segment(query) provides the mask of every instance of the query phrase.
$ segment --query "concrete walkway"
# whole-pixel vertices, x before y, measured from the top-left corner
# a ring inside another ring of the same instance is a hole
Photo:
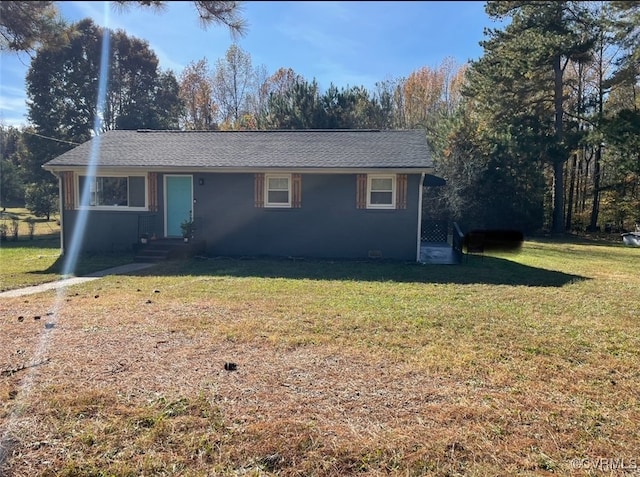
[[[54,289],[62,288],[98,279],[110,275],[122,275],[142,270],[154,266],[154,263],[133,263],[107,269],[102,271],[95,272],[82,277],[72,277],[42,284],[3,292],[0,292],[0,298],[5,298],[18,297],[42,292]]]

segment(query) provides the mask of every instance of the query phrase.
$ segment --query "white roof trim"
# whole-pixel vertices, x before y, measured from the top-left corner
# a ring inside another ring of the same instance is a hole
[[[132,166],[122,167],[98,167],[95,172],[100,173],[110,172],[115,173],[134,173],[138,174],[146,172],[169,173],[250,173],[277,172],[298,173],[309,174],[360,174],[364,173],[389,174],[400,174],[404,173],[417,174],[433,172],[433,168],[386,168],[382,167],[378,168],[299,168],[277,167],[248,167],[244,168],[232,167],[182,167],[178,166],[172,167],[147,167],[143,166],[137,167]],[[49,166],[45,165],[43,169],[53,172],[61,172],[65,171],[80,172],[85,172],[87,168],[83,166]]]

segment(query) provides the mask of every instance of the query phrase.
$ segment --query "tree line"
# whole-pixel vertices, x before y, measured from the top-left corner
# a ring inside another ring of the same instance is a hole
[[[489,1],[485,9],[490,18],[505,21],[506,27],[487,30],[481,58],[462,66],[447,58],[440,65],[420,68],[407,76],[380,81],[372,88],[330,85],[323,91],[315,79],[309,80],[286,66],[270,74],[263,65],[253,65],[251,55],[235,43],[211,65],[206,57],[188,64],[180,74],[160,70],[157,58],[146,42],[123,33],[104,30],[88,19],[66,27],[62,47],[58,41],[43,42],[35,51],[27,77],[29,126],[23,130],[0,127],[2,150],[2,204],[24,198],[24,184],[39,184],[50,180],[40,167],[44,162],[107,129],[259,130],[268,129],[424,129],[434,154],[436,173],[447,179],[447,186],[426,189],[426,218],[446,217],[459,221],[465,228],[510,226],[529,232],[545,229],[555,232],[592,230],[607,226],[621,231],[640,221],[640,102],[638,95],[640,6],[638,2],[569,2]],[[106,101],[96,105],[102,44],[108,36],[110,48]],[[101,131],[92,130],[99,115]]]

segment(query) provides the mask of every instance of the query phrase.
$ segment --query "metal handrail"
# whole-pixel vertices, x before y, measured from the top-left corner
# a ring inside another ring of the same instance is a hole
[[[146,235],[150,237],[157,233],[156,226],[156,222],[157,214],[144,214],[142,215],[138,215],[138,237],[141,237],[142,235]]]

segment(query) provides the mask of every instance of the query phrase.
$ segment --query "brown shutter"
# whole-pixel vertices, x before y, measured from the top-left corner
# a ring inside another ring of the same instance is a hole
[[[367,202],[367,174],[357,174],[357,191],[356,193],[357,197],[356,206],[358,209],[362,209],[366,208]]]
[[[62,182],[63,190],[64,210],[72,210],[76,208],[75,201],[75,195],[74,172],[62,172]]]
[[[148,174],[148,206],[150,211],[154,212],[158,212],[158,195],[157,184],[158,186],[157,177],[157,173],[153,172]]]
[[[396,177],[396,209],[407,209],[407,174],[398,174]]]
[[[255,181],[254,197],[255,203],[255,208],[264,208],[264,187],[265,177],[264,173],[257,173],[254,175]]]
[[[302,201],[301,192],[301,174],[292,174],[292,208],[301,208],[301,199]]]

